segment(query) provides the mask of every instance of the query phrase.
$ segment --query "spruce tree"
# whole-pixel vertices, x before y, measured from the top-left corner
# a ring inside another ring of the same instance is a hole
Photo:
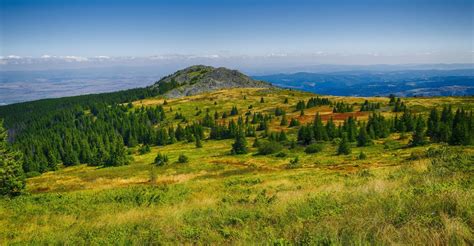
[[[232,145],[232,148],[231,153],[235,155],[236,154],[243,154],[247,153],[247,142],[244,135],[243,131],[240,129],[239,128],[235,137],[235,141]]]
[[[430,113],[427,123],[427,134],[430,138],[431,140],[435,142],[439,141],[439,137],[438,139],[439,133],[439,120],[438,111],[435,109],[437,108],[433,108]]]
[[[314,121],[313,128],[314,137],[316,141],[319,141],[328,140],[326,129],[323,124],[320,116],[319,113],[317,113]]]
[[[163,166],[167,164],[168,164],[169,160],[168,156],[164,154],[158,153],[156,157],[155,156],[154,164],[158,166]]]
[[[196,136],[195,139],[195,144],[196,148],[202,148],[202,144],[199,136]]]
[[[359,130],[359,134],[357,138],[357,146],[361,147],[363,146],[367,146],[371,144],[371,140],[365,128],[365,125],[362,125]]]
[[[332,140],[332,139],[336,137],[337,133],[336,130],[336,126],[334,122],[332,116],[326,124],[325,129],[326,127],[326,132],[328,136],[328,138]]]
[[[7,131],[3,127],[3,120],[0,120],[0,195],[15,196],[21,194],[25,187],[25,177],[22,167],[21,154],[11,149],[7,142]]]
[[[280,135],[279,133],[277,141],[280,142],[286,142],[288,139],[286,134],[285,131],[281,130]]]
[[[351,150],[348,139],[347,140],[347,135],[345,132],[342,136],[342,138],[341,142],[340,142],[338,147],[337,154],[340,155],[342,154],[347,155],[351,153]]]
[[[424,123],[420,115],[417,119],[416,124],[415,131],[414,129],[413,136],[411,142],[411,146],[419,146],[425,144],[425,128]]]

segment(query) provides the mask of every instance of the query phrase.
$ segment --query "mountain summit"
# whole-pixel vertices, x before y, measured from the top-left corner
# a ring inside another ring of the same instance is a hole
[[[163,78],[150,87],[153,89],[158,89],[163,94],[168,97],[174,98],[179,97],[193,95],[205,92],[227,88],[269,88],[273,86],[269,83],[262,81],[255,80],[236,70],[227,69],[223,67],[215,68],[211,66],[195,65],[178,71]]]

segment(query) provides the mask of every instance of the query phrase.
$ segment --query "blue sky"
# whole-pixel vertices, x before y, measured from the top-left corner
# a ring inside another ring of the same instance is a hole
[[[328,54],[332,63],[344,62],[349,57],[363,57],[361,63],[380,62],[406,63],[417,62],[416,56],[428,56],[420,62],[472,62],[473,52],[473,1],[452,0],[408,1],[374,0],[350,1],[331,0],[323,1],[286,1],[272,0],[252,1],[248,0],[194,1],[181,0],[167,1],[127,1],[29,0],[1,0],[1,23],[0,56],[9,57],[72,56],[76,57],[113,56],[149,56],[174,54],[212,56],[306,56]],[[386,60],[371,59],[365,56],[382,57]]]

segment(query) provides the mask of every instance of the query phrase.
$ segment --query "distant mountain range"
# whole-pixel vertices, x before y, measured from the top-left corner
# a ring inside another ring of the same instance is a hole
[[[202,91],[206,89],[234,87],[239,85],[236,81],[244,85],[252,79],[270,82],[277,86],[298,89],[322,94],[350,96],[384,96],[392,93],[402,96],[470,95],[474,95],[474,69],[472,64],[433,64],[431,65],[379,65],[361,66],[339,65],[321,65],[309,67],[272,68],[263,70],[259,72],[257,67],[253,68],[242,69],[243,73],[255,75],[250,77],[231,69],[218,69],[211,68],[212,72],[200,74],[193,83],[200,81],[206,81],[211,82],[204,85],[200,83],[183,87],[170,93],[169,96],[179,96]],[[35,100],[45,98],[52,98],[115,91],[150,86],[157,80],[170,81],[172,77],[179,82],[184,73],[180,75],[176,74],[165,77],[163,76],[177,70],[172,67],[166,66],[150,67],[120,67],[30,71],[0,71],[0,105]],[[198,68],[209,70],[209,66],[192,66],[187,69]],[[236,80],[229,80],[231,74],[235,75]],[[292,71],[309,71],[294,73]],[[274,75],[272,71],[280,71]]]
[[[298,89],[312,92],[320,94],[324,94],[346,96],[385,96],[391,94],[395,94],[399,96],[442,96],[465,95],[474,95],[474,69],[438,70],[412,70],[390,71],[366,71],[362,70],[320,73],[305,73],[279,74],[260,76],[255,76],[253,78],[270,82],[277,86]]]

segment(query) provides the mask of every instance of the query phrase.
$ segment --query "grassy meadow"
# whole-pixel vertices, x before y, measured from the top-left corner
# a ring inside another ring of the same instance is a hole
[[[398,134],[392,134],[388,138],[376,140],[374,146],[358,147],[352,142],[352,153],[348,155],[336,155],[337,143],[325,142],[322,152],[307,155],[302,146],[284,150],[284,155],[258,155],[252,145],[254,138],[247,138],[250,153],[241,155],[230,155],[232,140],[202,140],[203,148],[196,148],[194,143],[180,142],[165,146],[153,146],[150,153],[140,155],[137,147],[129,150],[134,158],[130,165],[104,168],[81,165],[61,169],[28,179],[27,188],[29,194],[9,199],[0,199],[0,244],[57,244],[80,245],[129,244],[262,244],[291,245],[295,244],[326,245],[407,244],[414,245],[474,245],[474,147],[429,144],[418,147],[407,147],[411,136],[402,139]],[[294,108],[298,100],[307,100],[315,95],[310,93],[275,89],[232,89],[176,99],[167,99],[164,107],[170,124],[179,123],[173,117],[177,111],[191,121],[203,118],[208,108],[211,114],[229,112],[233,105],[238,107],[240,115],[244,115],[251,105],[251,111],[273,114],[276,107],[284,108],[288,120],[298,118],[303,124],[313,120],[318,111],[324,120],[333,117],[338,124],[350,115],[356,116],[358,120],[365,120],[371,112],[359,112],[357,105],[353,113],[333,113],[330,107],[323,106],[306,109],[303,116]],[[474,97],[437,97],[431,98],[408,98],[403,101],[413,110],[427,114],[431,107],[441,107],[446,104],[471,110],[474,106]],[[389,99],[380,97],[371,98],[339,97],[328,96],[331,100],[362,104],[365,100],[382,103],[381,113],[389,118],[395,115],[387,106]],[[289,139],[296,139],[297,128],[280,127],[281,117],[275,117],[270,124],[272,131],[287,130]],[[133,108],[164,104],[163,98],[151,98],[133,102]],[[160,168],[152,164],[157,153],[166,153],[170,163]],[[189,163],[178,163],[179,154],[185,154],[189,159]],[[289,168],[289,162],[298,157],[299,167]],[[366,153],[366,159],[358,158],[361,152]],[[289,104],[283,103],[287,97]]]

